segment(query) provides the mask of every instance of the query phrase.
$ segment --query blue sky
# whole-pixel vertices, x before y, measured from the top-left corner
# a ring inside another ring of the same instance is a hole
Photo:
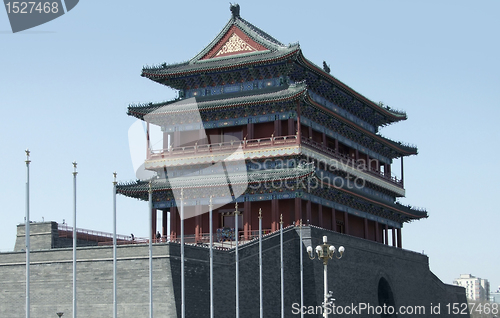
[[[430,258],[430,269],[447,284],[462,273],[469,273],[490,280],[493,289],[500,285],[498,238],[500,215],[497,200],[499,193],[499,133],[497,128],[500,115],[500,44],[498,40],[500,1],[361,1],[293,2],[241,1],[241,16],[284,43],[299,42],[306,57],[318,65],[324,60],[330,65],[331,74],[368,98],[407,112],[409,120],[381,129],[384,136],[418,145],[419,155],[405,159],[406,204],[428,208],[430,218],[404,225],[403,232],[403,248],[426,253]],[[112,232],[112,172],[117,171],[119,181],[133,180],[134,174],[129,153],[127,132],[134,119],[125,115],[128,104],[172,99],[176,92],[139,76],[143,65],[180,62],[190,59],[214,38],[230,18],[228,1],[192,1],[188,2],[148,1],[82,1],[69,13],[44,25],[16,34],[11,33],[6,11],[0,10],[0,108],[2,115],[0,130],[0,158],[3,180],[0,186],[0,251],[13,250],[17,224],[23,222],[25,211],[25,148],[31,149],[31,219],[35,221],[48,220],[72,222],[72,161],[78,161],[78,227]],[[118,233],[147,236],[147,203],[118,196]]]

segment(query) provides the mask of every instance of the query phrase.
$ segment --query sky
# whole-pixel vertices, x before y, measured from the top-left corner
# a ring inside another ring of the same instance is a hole
[[[450,283],[461,274],[469,273],[490,281],[492,291],[500,285],[500,255],[498,247],[500,216],[497,200],[499,194],[500,160],[498,121],[500,117],[500,44],[498,40],[500,3],[496,0],[470,1],[445,0],[395,1],[298,1],[276,2],[255,0],[239,2],[242,17],[284,43],[299,42],[306,57],[319,66],[325,60],[330,66],[332,75],[369,99],[407,112],[409,119],[381,129],[380,133],[387,137],[417,145],[420,154],[404,159],[406,197],[401,202],[428,209],[429,218],[405,224],[403,228],[403,248],[429,255],[431,269],[444,283]],[[52,221],[72,223],[73,203],[73,160],[78,162],[77,189],[77,227],[112,233],[112,172],[117,171],[119,181],[135,180],[128,144],[128,130],[136,119],[125,114],[128,104],[171,100],[176,91],[139,76],[143,66],[186,61],[197,55],[219,32],[231,17],[228,1],[165,1],[81,0],[74,9],[59,18],[32,29],[13,34],[5,10],[0,10],[0,164],[3,181],[0,185],[0,251],[13,251],[17,225],[23,222],[25,214],[26,148],[31,150],[30,179],[30,217],[32,221]],[[118,233],[146,237],[148,232],[147,203],[118,195]],[[393,171],[398,173],[400,164],[397,160]]]

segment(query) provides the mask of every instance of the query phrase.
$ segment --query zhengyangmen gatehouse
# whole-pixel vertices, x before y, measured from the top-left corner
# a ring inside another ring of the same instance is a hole
[[[328,262],[328,286],[337,307],[365,303],[374,306],[425,306],[466,302],[464,288],[442,283],[430,270],[427,255],[403,249],[403,225],[428,217],[427,211],[398,203],[405,193],[403,158],[417,154],[417,148],[381,136],[378,131],[380,127],[407,120],[406,114],[370,100],[331,75],[328,63],[318,66],[304,56],[299,44],[284,44],[241,17],[239,5],[231,5],[231,17],[220,33],[200,52],[187,62],[142,68],[142,77],[177,90],[178,98],[165,102],[130,105],[127,114],[145,122],[148,128],[146,157],[143,167],[153,177],[116,185],[118,194],[145,201],[152,197],[153,269],[154,312],[155,317],[181,317],[181,199],[183,203],[185,296],[186,318],[210,316],[209,229],[211,222],[214,242],[213,293],[215,318],[236,317],[235,280],[235,238],[239,240],[239,318],[259,318],[259,220],[265,235],[262,240],[264,317],[281,317],[280,225],[283,226],[284,317],[297,317],[294,310],[301,299],[300,258],[303,262],[303,305],[315,307],[323,303],[323,263],[309,258],[305,248],[322,244],[322,237],[327,236],[329,243],[346,250],[342,259]],[[55,317],[57,312],[72,317],[72,228],[53,222],[31,223],[31,317]],[[78,314],[82,317],[113,317],[111,235],[78,229]],[[119,235],[117,252],[118,316],[135,318],[149,316],[148,240]],[[25,313],[25,281],[24,224],[19,224],[15,252],[0,254],[0,317],[22,317]],[[163,143],[150,142],[149,128],[160,127]],[[396,317],[396,314],[365,314],[353,315],[363,317]],[[209,218],[210,200],[212,204],[212,223]],[[419,317],[432,316],[430,309]],[[162,224],[155,222],[160,212]],[[396,168],[400,178],[392,176]],[[396,158],[401,166],[392,165]]]

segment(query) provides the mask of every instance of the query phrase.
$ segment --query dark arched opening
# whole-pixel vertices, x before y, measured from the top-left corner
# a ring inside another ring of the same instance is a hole
[[[379,306],[383,307],[385,305],[388,309],[388,307],[392,307],[393,310],[394,308],[394,312],[391,312],[391,310],[387,310],[381,313],[381,317],[383,318],[387,318],[389,317],[394,318],[398,316],[395,313],[397,309],[396,308],[392,290],[388,282],[385,278],[381,277],[379,281],[378,288],[378,298]]]

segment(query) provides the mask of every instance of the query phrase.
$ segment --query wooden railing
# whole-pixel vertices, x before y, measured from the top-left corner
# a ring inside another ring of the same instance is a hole
[[[273,136],[265,138],[247,139],[217,143],[200,145],[196,144],[190,146],[176,147],[171,147],[167,149],[152,150],[148,159],[157,159],[175,156],[183,156],[197,154],[203,155],[204,154],[233,151],[241,146],[243,150],[249,149],[287,145],[292,145],[301,143],[319,151],[338,160],[343,164],[362,171],[374,176],[390,182],[402,188],[403,186],[402,180],[378,170],[368,167],[363,160],[357,160],[353,159],[348,156],[311,139],[302,136],[300,141],[296,135],[289,135],[287,136]]]
[[[309,138],[303,137],[301,139],[302,144],[307,145],[336,159],[344,165],[357,169],[374,176],[382,179],[386,181],[389,181],[400,187],[404,187],[403,186],[402,180],[400,180],[394,176],[387,175],[383,172],[369,167],[364,164],[367,163],[363,160],[357,160],[353,159],[346,155],[339,152],[334,149],[329,148],[325,146],[321,143],[315,141]]]
[[[233,151],[234,150],[241,146],[244,149],[248,149],[264,147],[272,147],[278,145],[289,145],[298,144],[298,139],[296,135],[290,135],[288,136],[281,136],[275,137],[273,136],[265,138],[251,139],[245,139],[237,141],[230,141],[218,143],[197,145],[196,142],[194,145],[179,147],[171,147],[167,149],[152,150],[149,159],[156,159],[166,157],[194,154],[205,154],[215,152]]]

